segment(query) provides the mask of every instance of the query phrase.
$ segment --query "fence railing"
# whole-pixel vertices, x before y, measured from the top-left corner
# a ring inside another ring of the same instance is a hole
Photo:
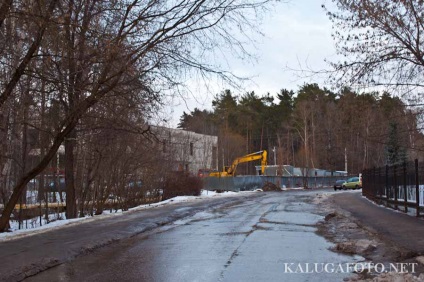
[[[416,216],[420,216],[424,210],[424,163],[417,160],[413,162],[407,162],[397,165],[374,168],[364,170],[362,174],[363,195],[369,199],[379,204],[382,204],[393,209],[403,211],[407,213],[409,208],[416,210]]]

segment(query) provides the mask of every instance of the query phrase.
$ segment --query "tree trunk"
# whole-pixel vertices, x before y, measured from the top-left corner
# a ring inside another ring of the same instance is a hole
[[[54,156],[55,156],[58,149],[63,140],[76,125],[78,121],[78,114],[76,111],[75,116],[69,117],[68,122],[64,129],[57,135],[50,149],[37,166],[27,173],[18,182],[14,187],[13,192],[2,213],[0,219],[0,232],[5,231],[8,227],[11,214],[15,206],[18,201],[20,196],[28,183],[32,179],[44,170],[48,165]],[[79,110],[83,110],[88,109],[89,105],[85,107]]]
[[[75,193],[74,165],[74,151],[76,136],[76,131],[72,130],[69,134],[64,143],[65,145],[65,168],[66,200],[66,219],[77,218],[77,209]]]

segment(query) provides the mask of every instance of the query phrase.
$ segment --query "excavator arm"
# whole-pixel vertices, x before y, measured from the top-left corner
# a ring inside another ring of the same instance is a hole
[[[237,168],[238,164],[243,163],[249,162],[257,160],[261,160],[261,172],[263,176],[265,171],[265,167],[267,164],[267,150],[257,152],[253,153],[237,158],[233,161],[232,165],[228,167],[224,167],[224,170],[221,172],[213,172],[208,176],[217,177],[230,176],[234,176]]]
[[[266,163],[267,165],[267,152],[268,151],[265,150],[261,151],[249,154],[235,159],[232,164],[227,170],[228,175],[235,175],[235,174],[238,164],[243,163],[249,162],[257,160],[261,160],[261,169],[262,175],[264,174]]]

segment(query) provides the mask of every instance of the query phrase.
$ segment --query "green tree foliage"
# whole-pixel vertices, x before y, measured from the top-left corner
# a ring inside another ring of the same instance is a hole
[[[277,97],[279,101],[277,108],[279,112],[279,113],[282,117],[282,120],[285,121],[289,120],[292,112],[293,110],[294,104],[293,106],[294,100],[293,98],[295,94],[291,89],[290,91],[286,89],[282,89],[281,88],[280,93],[277,93]]]
[[[214,117],[212,112],[206,110],[202,110],[202,111],[196,108],[188,114],[184,112],[180,119],[180,121],[177,127],[186,130],[204,134],[213,135],[217,135],[217,129],[214,122]]]
[[[227,129],[232,128],[236,128],[237,126],[236,111],[238,103],[237,102],[237,97],[232,94],[230,90],[225,90],[215,97],[212,103],[216,123],[221,126],[223,126]]]
[[[398,124],[395,122],[390,122],[389,126],[389,130],[387,143],[386,146],[386,163],[389,165],[393,165],[403,163],[407,158],[405,147],[401,144],[403,143],[400,138],[401,138],[399,133]]]
[[[336,97],[336,95],[326,88],[322,89],[315,83],[311,84],[305,84],[298,90],[296,98],[294,100],[294,104],[298,103],[302,101],[318,101],[322,100],[329,101],[334,101]]]

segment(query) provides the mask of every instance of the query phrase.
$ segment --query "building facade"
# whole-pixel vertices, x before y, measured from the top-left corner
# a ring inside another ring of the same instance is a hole
[[[218,137],[216,136],[206,135],[184,130],[161,127],[152,127],[152,131],[157,138],[161,151],[173,171],[186,171],[195,175],[201,169],[217,169],[218,161]]]

